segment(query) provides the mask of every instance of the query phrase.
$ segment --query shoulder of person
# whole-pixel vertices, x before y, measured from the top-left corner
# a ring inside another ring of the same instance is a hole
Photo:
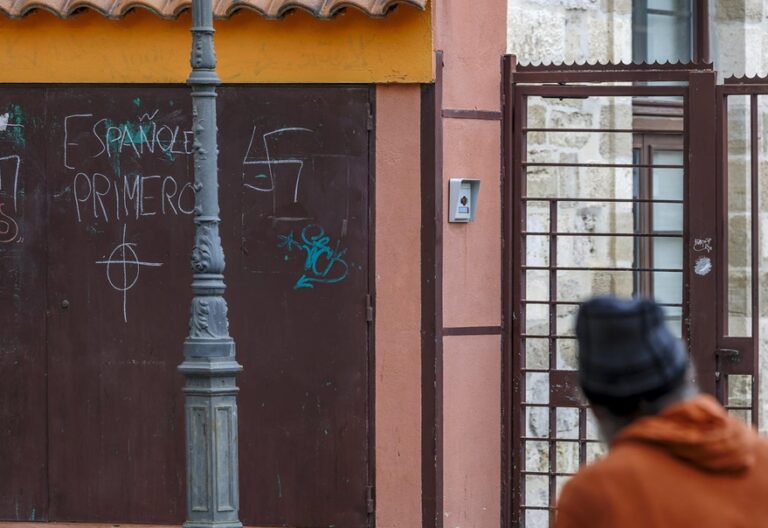
[[[605,498],[606,486],[612,473],[611,465],[605,458],[592,464],[583,467],[564,485],[557,503],[557,508],[555,528],[600,528],[609,526],[610,515],[606,508]]]

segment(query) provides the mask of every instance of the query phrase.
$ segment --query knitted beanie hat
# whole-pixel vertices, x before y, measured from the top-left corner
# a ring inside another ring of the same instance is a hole
[[[585,395],[594,403],[651,399],[662,395],[680,383],[688,367],[688,358],[681,341],[673,335],[665,322],[662,308],[649,298],[623,299],[611,296],[595,297],[581,305],[577,317],[576,331],[579,348],[578,361],[580,382]]]

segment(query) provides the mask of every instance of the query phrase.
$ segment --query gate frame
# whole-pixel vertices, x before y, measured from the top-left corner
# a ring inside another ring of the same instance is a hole
[[[731,76],[716,86],[717,124],[718,218],[724,220],[718,224],[718,234],[721,250],[717,252],[718,262],[718,295],[722,305],[718,307],[718,345],[712,360],[716,374],[752,375],[751,408],[753,426],[757,426],[759,418],[760,349],[759,278],[759,205],[759,196],[758,96],[768,95],[768,77],[739,77]],[[751,272],[750,291],[750,300],[752,307],[751,336],[728,336],[728,329],[728,135],[728,96],[750,96],[750,116],[749,123],[750,145],[750,267]],[[713,392],[725,406],[727,400],[727,382],[718,375],[712,384]],[[734,351],[738,352],[736,356],[729,355]]]
[[[701,389],[714,394],[714,379],[709,382],[703,374],[714,371],[717,345],[717,325],[721,311],[717,296],[722,273],[721,249],[715,248],[715,272],[702,277],[694,274],[691,264],[696,257],[691,241],[697,238],[709,238],[719,242],[718,216],[711,213],[719,210],[719,194],[717,161],[718,143],[712,131],[716,129],[716,76],[711,63],[673,64],[517,65],[514,55],[506,55],[503,60],[503,79],[502,94],[503,106],[502,257],[502,312],[503,335],[502,352],[501,437],[502,454],[501,513],[502,527],[520,527],[520,473],[523,461],[519,458],[521,429],[525,427],[521,413],[520,372],[517,339],[521,332],[521,318],[516,315],[521,303],[520,272],[522,265],[521,232],[524,218],[517,199],[522,196],[521,159],[524,147],[524,135],[515,133],[523,126],[525,115],[524,96],[531,89],[520,89],[519,84],[560,85],[551,91],[568,95],[592,89],[594,94],[631,95],[634,87],[613,87],[591,86],[573,89],[567,83],[590,82],[688,82],[684,99],[684,133],[685,170],[683,243],[685,248],[683,256],[683,333],[688,336],[689,351],[695,359]],[[712,192],[699,192],[696,200],[692,200],[689,181],[697,174]],[[716,306],[715,310],[696,310],[694,318],[691,307]]]

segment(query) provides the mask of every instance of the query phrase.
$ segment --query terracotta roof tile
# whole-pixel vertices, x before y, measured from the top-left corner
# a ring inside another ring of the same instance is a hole
[[[422,9],[426,7],[427,0],[212,0],[215,18],[225,18],[242,9],[254,11],[267,18],[278,18],[295,9],[304,10],[319,18],[330,18],[345,8],[354,7],[373,17],[385,16],[396,4],[408,4]],[[174,18],[191,7],[191,0],[0,0],[0,16],[4,15],[11,18],[20,18],[32,11],[39,9],[45,10],[65,19],[81,9],[91,9],[109,18],[118,19],[134,8],[144,8],[164,18]]]

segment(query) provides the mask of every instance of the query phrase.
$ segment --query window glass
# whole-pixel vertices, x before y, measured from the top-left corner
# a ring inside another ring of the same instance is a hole
[[[654,155],[654,165],[664,165],[664,168],[654,168],[652,174],[653,178],[652,192],[654,200],[682,200],[684,183],[682,166],[684,161],[682,151],[676,150],[655,150]],[[681,232],[683,228],[683,209],[682,204],[657,203],[653,205],[653,224],[655,232]],[[676,164],[682,168],[675,168]]]
[[[691,0],[635,0],[633,4],[633,61],[638,62],[688,62],[692,56],[692,19]]]

